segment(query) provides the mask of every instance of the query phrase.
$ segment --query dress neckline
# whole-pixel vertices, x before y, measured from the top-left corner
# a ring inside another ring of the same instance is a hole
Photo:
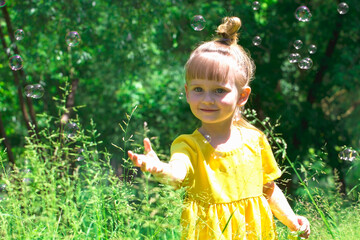
[[[220,157],[225,157],[235,155],[239,153],[242,149],[243,145],[239,145],[241,146],[235,148],[228,151],[220,151],[215,149],[210,143],[207,138],[203,135],[202,134],[197,128],[194,133],[199,136],[198,138],[200,143],[205,146],[211,149],[212,151],[213,152]],[[241,134],[239,127],[235,127],[239,130],[240,134]]]

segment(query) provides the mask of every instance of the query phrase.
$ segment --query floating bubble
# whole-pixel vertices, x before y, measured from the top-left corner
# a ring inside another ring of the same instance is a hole
[[[353,161],[356,157],[357,159],[358,155],[357,151],[353,150],[349,148],[347,148],[345,149],[338,154],[338,156],[341,160],[348,161]]]
[[[184,93],[182,92],[180,92],[178,97],[181,101],[184,97]]]
[[[260,36],[255,36],[252,41],[253,45],[258,46],[261,44],[262,40]]]
[[[316,53],[317,49],[316,45],[312,44],[308,47],[308,51],[311,55],[312,54]]]
[[[308,57],[306,58],[305,58],[299,61],[298,65],[300,69],[306,69],[306,70],[311,68],[313,65],[313,61]]]
[[[347,13],[349,9],[349,7],[347,3],[343,2],[342,2],[338,4],[337,11],[340,13],[338,14],[342,14],[342,15]]]
[[[252,4],[252,9],[255,11],[260,9],[260,5],[259,1],[254,1]]]
[[[309,22],[312,16],[312,15],[308,7],[304,6],[301,6],[296,9],[295,14],[296,19],[302,22]]]
[[[204,138],[204,143],[210,143],[211,141],[211,136],[210,135],[206,135],[204,136],[205,140]]]
[[[9,60],[9,64],[10,68],[14,71],[18,71],[19,70],[23,67],[23,61],[20,55],[16,55],[12,56]]]
[[[84,160],[84,156],[83,155],[84,149],[80,148],[77,150],[78,156],[76,159],[76,161],[78,161],[79,162]]]
[[[294,41],[293,45],[295,49],[299,49],[303,46],[303,42],[301,40],[298,40]]]
[[[79,130],[78,126],[76,125],[78,124],[73,123],[70,123],[66,124],[64,128],[64,132],[68,138],[72,138],[75,137]]]
[[[2,193],[6,192],[7,185],[5,184],[0,184],[0,193]]]
[[[20,171],[22,172],[22,173],[26,175],[26,174],[30,174],[31,173],[31,169],[27,168]]]
[[[41,84],[35,84],[33,85],[27,85],[25,88],[25,94],[28,98],[29,97],[37,99],[41,98],[44,94],[44,89]]]
[[[23,178],[23,183],[26,185],[31,185],[29,184],[33,183],[33,178],[25,177],[27,178]]]
[[[2,1],[4,0],[0,1],[0,8],[5,6],[6,5],[6,1]]]
[[[25,88],[25,95],[28,97],[32,97],[32,91],[33,85],[27,85]]]
[[[15,39],[19,41],[23,39],[24,37],[24,31],[21,29],[17,29],[14,34],[15,35]]]
[[[301,58],[300,54],[298,53],[292,53],[290,54],[288,59],[290,63],[297,63]]]
[[[76,46],[80,43],[81,39],[79,33],[75,31],[72,31],[68,33],[67,34],[65,39],[68,46],[72,47]]]
[[[204,17],[200,15],[196,15],[192,18],[191,23],[191,27],[196,31],[200,31],[204,29],[205,27],[206,21]]]

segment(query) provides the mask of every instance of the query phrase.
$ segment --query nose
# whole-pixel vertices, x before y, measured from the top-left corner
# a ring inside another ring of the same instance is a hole
[[[213,95],[212,97],[211,93],[207,92],[205,92],[203,96],[202,102],[208,104],[213,104],[214,102]]]

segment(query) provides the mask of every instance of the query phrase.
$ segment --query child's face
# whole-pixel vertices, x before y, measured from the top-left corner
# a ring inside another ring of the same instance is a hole
[[[185,85],[187,101],[189,103],[192,113],[200,120],[204,123],[214,124],[215,123],[220,123],[224,121],[231,121],[235,112],[237,106],[243,106],[246,102],[251,89],[247,86],[245,91],[239,92],[234,81],[220,82],[213,80],[194,79]]]

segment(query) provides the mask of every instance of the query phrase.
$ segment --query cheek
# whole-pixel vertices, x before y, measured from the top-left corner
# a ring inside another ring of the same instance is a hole
[[[189,94],[187,97],[187,103],[191,105],[196,104],[196,103],[198,100],[198,98],[193,94]]]
[[[220,103],[224,105],[228,105],[230,106],[235,105],[237,104],[237,100],[236,96],[232,95],[228,95],[218,101],[220,102]]]

